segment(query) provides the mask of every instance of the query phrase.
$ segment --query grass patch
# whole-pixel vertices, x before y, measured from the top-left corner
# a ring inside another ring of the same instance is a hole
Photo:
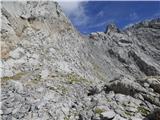
[[[150,112],[149,110],[141,106],[139,107],[138,108],[138,112],[140,112],[143,116],[147,116]]]
[[[71,73],[67,75],[67,80],[69,84],[72,84],[82,82],[90,82],[90,81],[74,73]]]
[[[104,109],[96,108],[95,111],[96,114],[100,114],[105,111]]]
[[[64,117],[64,120],[70,120],[71,114],[67,115]]]
[[[71,120],[67,117],[65,117],[64,120]]]
[[[22,77],[23,76],[27,73],[23,72],[19,72],[21,73],[18,73],[12,76],[8,77],[2,77],[1,79],[2,81],[13,80],[20,80]]]

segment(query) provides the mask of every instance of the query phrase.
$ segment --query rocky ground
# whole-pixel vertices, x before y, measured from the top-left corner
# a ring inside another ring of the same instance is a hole
[[[0,112],[2,120],[15,120],[19,119],[24,120],[160,120],[160,18],[145,21],[132,26],[123,30],[118,29],[113,23],[107,26],[106,31],[93,33],[88,36],[81,35],[73,26],[72,24],[64,14],[59,5],[55,2],[49,2],[2,2],[2,6],[1,11],[2,15],[1,42],[1,97],[1,108]]]

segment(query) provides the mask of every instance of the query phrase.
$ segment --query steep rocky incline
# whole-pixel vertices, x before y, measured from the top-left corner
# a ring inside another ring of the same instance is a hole
[[[2,120],[15,120],[19,119],[24,120],[160,120],[160,61],[160,19],[148,20],[145,21],[132,26],[124,30],[120,30],[113,24],[108,25],[105,32],[100,32],[92,33],[88,36],[81,35],[64,14],[57,2],[44,2],[1,2],[2,25],[1,30],[1,104],[1,108],[0,112]]]

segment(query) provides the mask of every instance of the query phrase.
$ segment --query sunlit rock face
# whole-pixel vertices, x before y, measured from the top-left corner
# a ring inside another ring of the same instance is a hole
[[[2,86],[1,91],[1,109],[0,111],[2,120],[9,120],[7,119],[37,120],[106,120],[110,119],[115,120],[140,120],[145,119],[154,120],[159,120],[160,96],[160,19],[156,19],[142,22],[132,26],[123,30],[118,29],[114,24],[108,25],[105,32],[101,32],[91,33],[89,37],[81,35],[74,27],[67,17],[65,16],[58,3],[50,1],[46,2],[29,1],[27,2],[2,2],[1,11],[2,15],[1,40],[1,82]]]

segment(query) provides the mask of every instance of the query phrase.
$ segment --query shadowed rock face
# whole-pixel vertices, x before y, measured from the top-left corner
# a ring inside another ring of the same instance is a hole
[[[124,30],[120,30],[114,25],[108,25],[105,32],[99,32],[93,33],[88,37],[79,34],[65,15],[56,2],[38,2],[2,2],[2,11],[1,45],[2,43],[1,66],[2,71],[1,78],[2,87],[1,96],[2,108],[0,111],[3,120],[13,119],[34,120],[38,119],[43,120],[51,119],[56,120],[101,120],[105,119],[120,120],[134,120],[143,119],[146,117],[156,109],[160,107],[160,49],[160,19],[156,19],[142,22]]]
[[[152,113],[147,116],[144,120],[148,120],[146,119],[151,120],[159,120],[160,118],[160,110],[159,109],[155,109]]]
[[[141,57],[137,56],[137,54],[132,51],[130,53],[129,51],[129,56],[130,54],[133,58],[136,64],[143,73],[144,73],[148,76],[156,76],[157,75],[158,77],[159,73],[158,69],[157,69],[153,66],[146,63],[145,60],[142,60]]]

